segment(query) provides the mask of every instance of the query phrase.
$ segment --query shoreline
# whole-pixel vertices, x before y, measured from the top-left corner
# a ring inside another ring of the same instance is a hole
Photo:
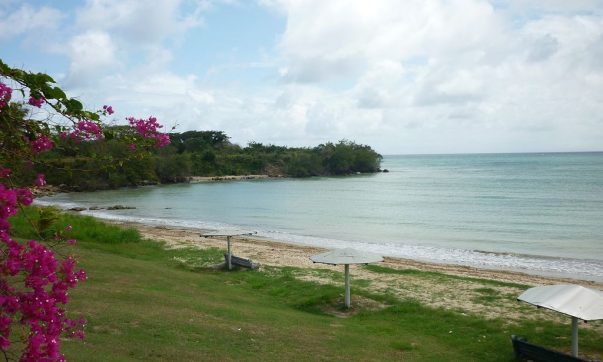
[[[220,181],[230,181],[253,180],[263,179],[282,178],[286,176],[278,175],[275,176],[263,174],[252,174],[250,175],[236,175],[214,176],[192,176],[188,177],[188,183],[194,184],[197,183],[215,182]]]
[[[155,186],[177,184],[190,184],[205,183],[225,181],[232,181],[255,180],[284,178],[289,177],[284,175],[252,174],[247,175],[235,175],[213,176],[188,176],[185,181],[170,183],[153,183],[123,186],[115,189],[136,187]],[[81,191],[65,185],[58,186],[49,184],[43,186],[32,188],[30,189],[35,197],[48,197],[63,193],[80,192],[92,192],[110,190],[115,190],[113,189],[103,189],[87,190]]]
[[[434,270],[450,270],[450,268],[463,268],[469,270],[480,270],[492,273],[507,273],[540,277],[547,279],[563,280],[595,285],[603,286],[603,278],[601,274],[603,262],[595,259],[563,258],[562,257],[490,252],[486,251],[442,248],[435,254],[431,255],[428,247],[409,245],[407,249],[403,249],[406,245],[402,244],[402,248],[389,250],[385,245],[376,247],[370,244],[368,250],[365,245],[356,247],[360,250],[364,250],[379,254],[393,260],[406,260],[407,264],[426,265],[434,266]],[[156,218],[124,217],[118,213],[108,213],[103,210],[135,209],[136,207],[119,205],[103,206],[76,207],[77,203],[72,204],[41,200],[37,205],[44,206],[55,206],[67,211],[74,211],[116,224],[131,224],[136,227],[143,225],[150,227],[163,227],[175,230],[206,230],[211,231],[228,226],[217,223],[196,223],[192,225],[188,222],[179,222],[175,220]],[[254,240],[271,241],[279,245],[286,245],[317,250],[325,250],[346,247],[345,240],[331,239],[327,238],[323,240],[313,236],[302,236],[274,233],[264,230],[258,230],[259,234],[255,236]],[[214,182],[210,180],[201,182]]]
[[[384,256],[384,261],[380,265],[396,269],[412,269],[449,274],[457,276],[475,278],[482,278],[506,282],[532,285],[557,283],[562,284],[572,283],[603,289],[603,282],[551,275],[543,275],[524,271],[505,269],[483,268],[458,264],[441,263],[398,257]],[[252,259],[266,265],[277,266],[288,266],[304,268],[329,268],[325,265],[311,263],[309,256],[329,250],[329,248],[325,248],[253,236],[233,237],[233,254],[243,257]],[[116,225],[136,228],[144,238],[165,242],[168,248],[177,247],[214,247],[226,249],[226,240],[215,237],[204,238],[199,235],[208,230],[169,225],[157,225],[148,223],[98,218],[105,222]]]

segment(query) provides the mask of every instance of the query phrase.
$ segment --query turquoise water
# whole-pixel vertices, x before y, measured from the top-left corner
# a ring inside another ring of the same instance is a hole
[[[254,180],[146,187],[89,193],[69,193],[41,199],[41,203],[52,203],[64,206],[108,206],[118,204],[136,206],[136,210],[102,211],[94,212],[97,216],[208,229],[219,229],[234,226],[255,229],[264,237],[291,242],[330,247],[352,246],[386,255],[491,268],[506,268],[544,274],[553,274],[585,279],[603,280],[603,153],[547,153],[541,154],[420,155],[414,156],[385,156],[382,165],[390,173],[326,178]]]

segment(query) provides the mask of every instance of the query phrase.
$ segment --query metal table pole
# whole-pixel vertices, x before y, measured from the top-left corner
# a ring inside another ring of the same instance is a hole
[[[232,269],[231,256],[232,256],[231,251],[231,236],[227,236],[227,249],[228,247],[227,254],[227,262],[228,270],[230,270]]]
[[[578,357],[578,318],[576,317],[572,317],[572,356],[577,357]]]
[[[350,300],[350,290],[349,271],[349,264],[345,264],[345,304],[346,308],[350,308],[351,303]]]

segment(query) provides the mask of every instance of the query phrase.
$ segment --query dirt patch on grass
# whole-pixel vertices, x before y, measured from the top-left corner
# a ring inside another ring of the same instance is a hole
[[[324,313],[337,317],[342,318],[347,318],[357,314],[363,311],[373,311],[383,309],[389,306],[388,305],[363,296],[354,296],[353,300],[351,304],[350,308],[346,308],[344,303],[342,302],[343,298],[343,294],[340,300],[335,301],[320,308]]]

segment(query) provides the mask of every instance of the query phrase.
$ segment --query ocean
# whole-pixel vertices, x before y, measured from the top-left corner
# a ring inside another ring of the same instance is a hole
[[[332,248],[351,247],[384,255],[433,262],[465,265],[484,268],[516,270],[536,274],[603,281],[603,152],[583,153],[430,155],[385,156],[381,166],[389,172],[341,177],[319,177],[304,179],[267,179],[140,187],[106,191],[59,194],[38,199],[37,204],[54,204],[63,208],[122,205],[131,206],[137,209],[108,211],[102,210],[83,212],[99,217],[181,227],[217,230],[235,227],[257,231],[260,237],[281,241]]]

